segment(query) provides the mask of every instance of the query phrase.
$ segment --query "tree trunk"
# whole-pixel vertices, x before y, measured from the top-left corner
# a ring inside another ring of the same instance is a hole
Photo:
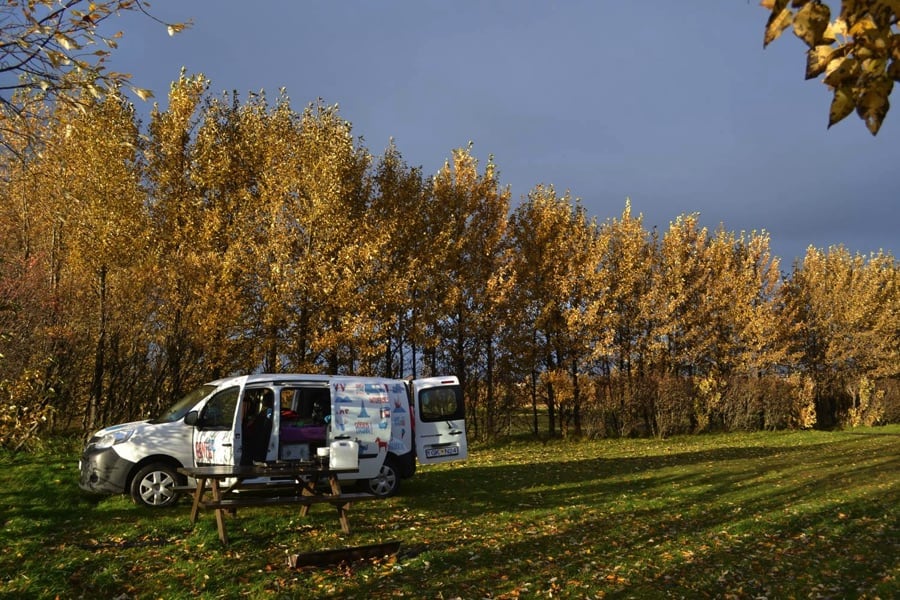
[[[573,359],[572,364],[572,372],[571,372],[573,391],[573,422],[575,435],[579,437],[582,435],[581,408],[581,401],[579,379],[577,365],[577,360]]]
[[[554,437],[556,430],[556,411],[555,392],[552,384],[549,380],[546,387],[547,391],[547,400],[548,422],[548,433],[550,437]]]
[[[97,343],[95,351],[95,362],[87,415],[86,429],[93,430],[99,418],[104,388],[103,383],[105,372],[105,352],[107,329],[106,285],[107,269],[105,265],[100,268],[98,275],[99,311],[99,327]]]
[[[486,395],[485,403],[486,425],[486,434],[489,438],[493,438],[496,432],[495,406],[493,373],[494,365],[494,347],[491,339],[488,338],[486,352]]]

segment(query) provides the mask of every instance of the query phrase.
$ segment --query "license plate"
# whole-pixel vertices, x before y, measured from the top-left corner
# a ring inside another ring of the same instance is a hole
[[[444,447],[432,448],[427,448],[425,452],[426,458],[435,458],[458,455],[459,454],[459,450],[458,446],[448,446]]]

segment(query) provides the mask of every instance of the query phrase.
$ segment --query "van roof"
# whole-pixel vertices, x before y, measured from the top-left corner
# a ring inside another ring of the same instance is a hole
[[[266,383],[282,384],[293,383],[317,383],[326,384],[334,378],[341,378],[350,377],[354,379],[358,379],[375,382],[394,381],[399,382],[404,380],[379,377],[361,376],[351,376],[293,373],[261,373],[256,374],[226,377],[208,383],[220,387],[226,385],[245,383],[243,384]]]

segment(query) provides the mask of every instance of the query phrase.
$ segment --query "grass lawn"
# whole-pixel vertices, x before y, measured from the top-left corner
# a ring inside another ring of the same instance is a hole
[[[123,497],[92,497],[77,489],[77,449],[65,445],[37,454],[0,454],[0,542],[0,597],[19,598],[337,598],[891,598],[900,596],[900,426],[834,432],[811,431],[695,436],[669,439],[527,442],[474,447],[467,463],[424,468],[392,499],[357,504],[350,512],[351,535],[343,534],[330,506],[313,507],[308,518],[300,518],[297,507],[245,508],[227,524],[231,543],[225,548],[218,541],[213,515],[204,513],[192,530],[185,498],[174,509],[141,509]],[[400,540],[397,557],[324,568],[289,569],[286,561],[290,554]]]

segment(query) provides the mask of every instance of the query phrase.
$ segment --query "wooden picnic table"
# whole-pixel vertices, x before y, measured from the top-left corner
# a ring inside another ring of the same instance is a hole
[[[228,543],[224,515],[225,511],[234,513],[237,508],[286,504],[297,504],[301,506],[300,514],[305,517],[313,504],[331,503],[336,508],[343,532],[349,533],[348,511],[353,502],[377,498],[371,493],[343,493],[337,476],[343,473],[354,473],[356,469],[333,469],[315,462],[297,462],[268,465],[219,465],[178,468],[180,473],[196,480],[190,517],[191,525],[195,523],[201,508],[214,510],[220,540],[224,544]],[[260,483],[251,481],[264,477],[275,478],[277,483]],[[327,488],[323,485],[327,479]]]

